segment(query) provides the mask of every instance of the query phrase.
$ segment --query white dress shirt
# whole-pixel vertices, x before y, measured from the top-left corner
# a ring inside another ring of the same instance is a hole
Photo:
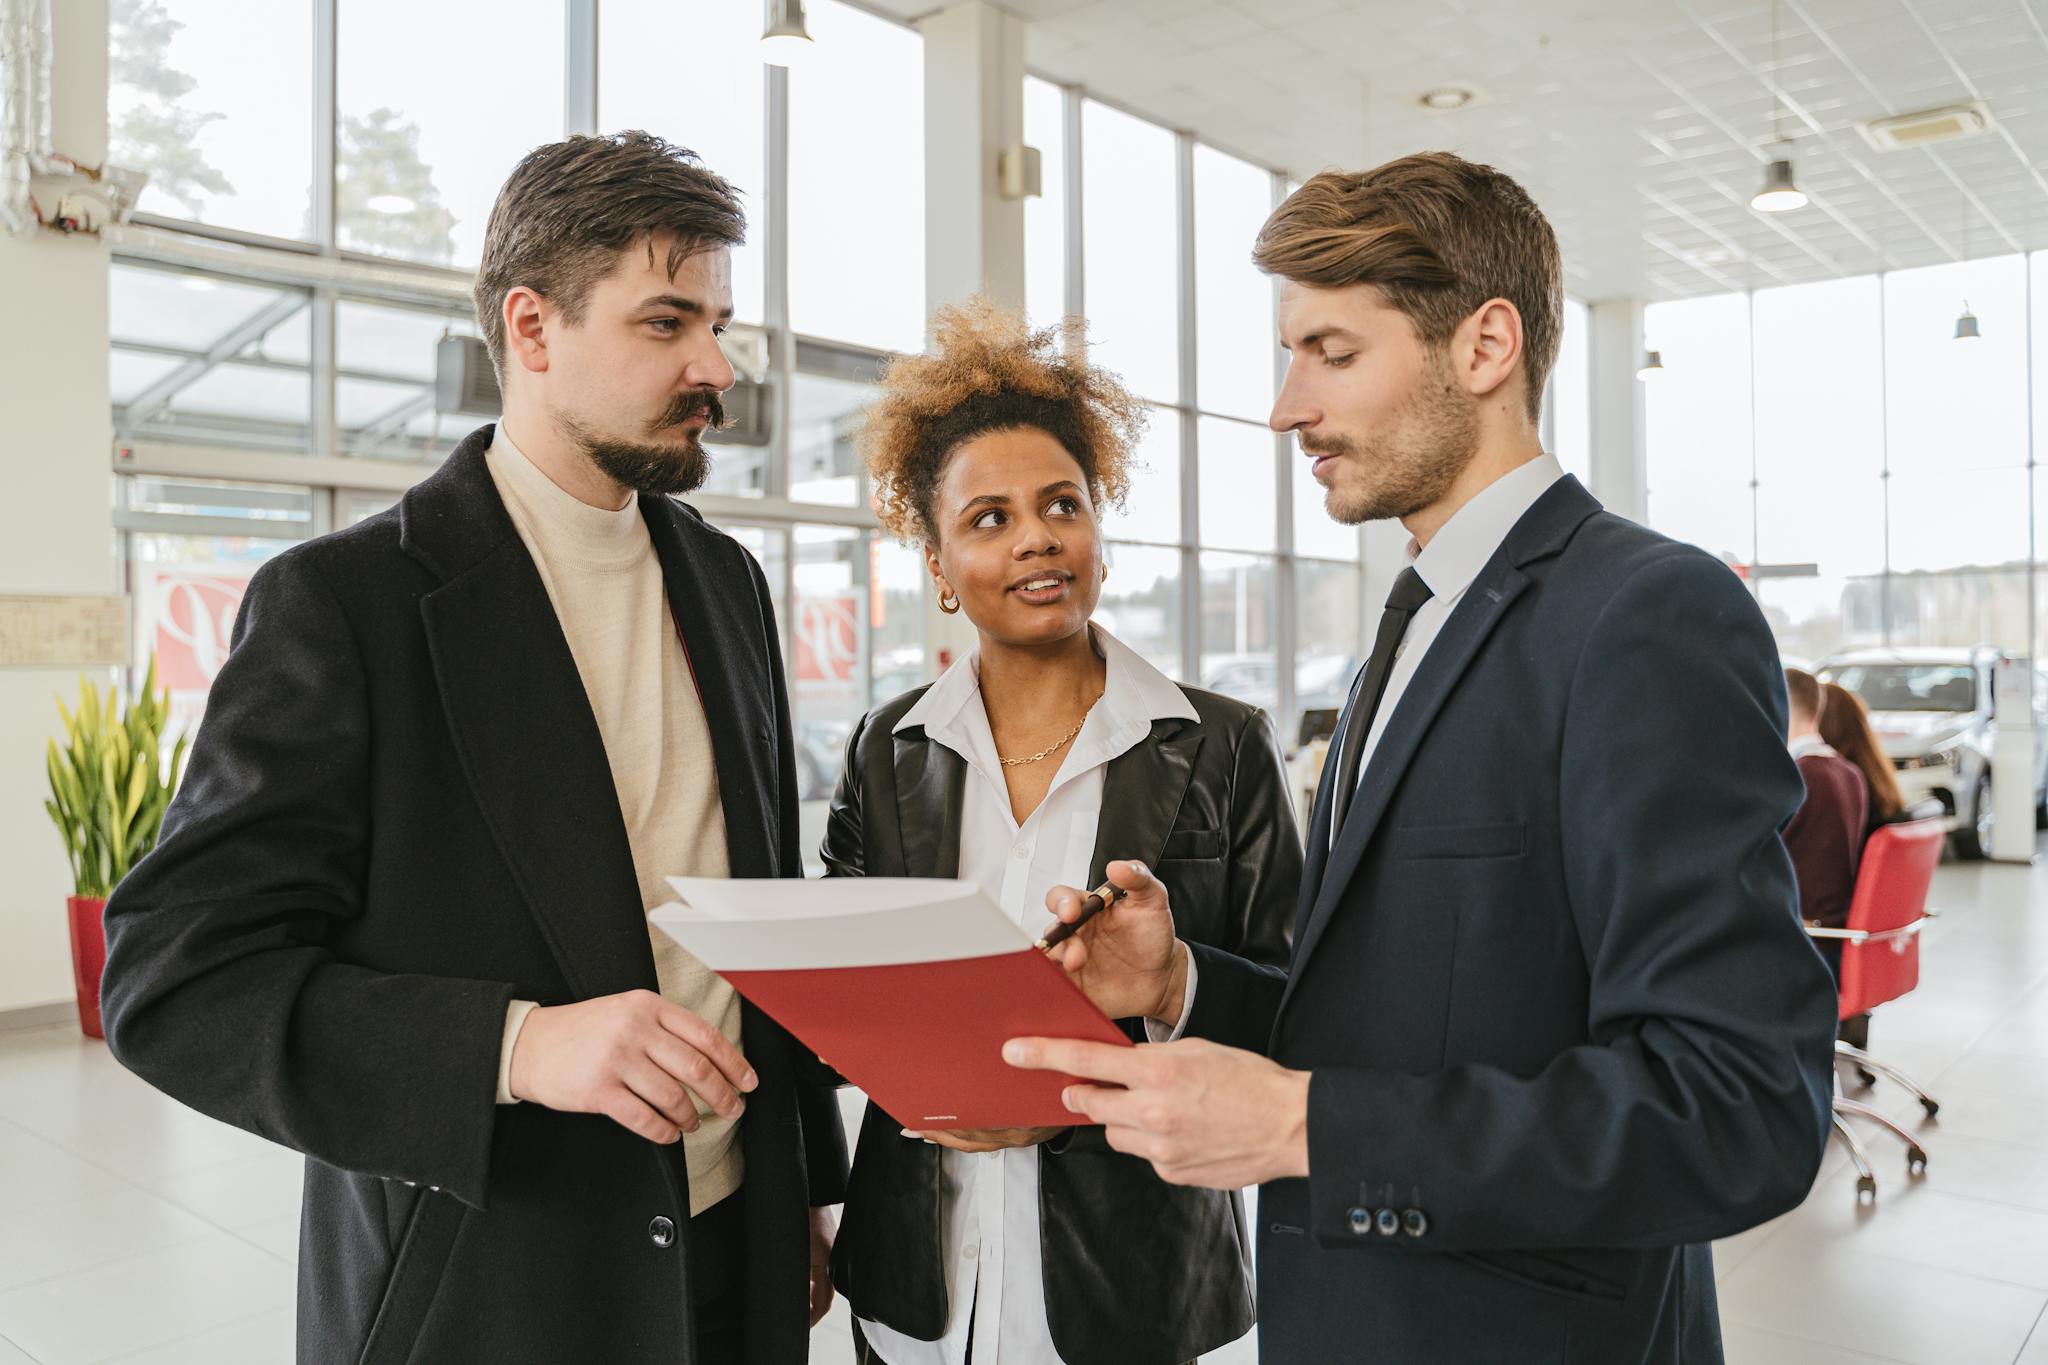
[[[1525,514],[1565,472],[1556,458],[1546,453],[1500,477],[1457,511],[1424,548],[1411,539],[1406,551],[1408,561],[1432,592],[1431,598],[1415,611],[1399,647],[1360,759],[1358,780],[1362,783],[1381,738],[1424,657],[1467,590]],[[1330,833],[1333,846],[1339,831],[1333,827]]]
[[[1090,875],[1107,764],[1149,737],[1155,719],[1199,717],[1177,685],[1105,631],[1091,626],[1096,647],[1106,662],[1105,692],[1070,745],[1042,802],[1020,826],[1015,820],[978,682],[978,651],[956,662],[896,724],[897,733],[921,724],[929,741],[954,750],[967,764],[957,876],[973,883],[1034,935],[1049,922],[1044,898],[1053,885],[1082,886]],[[944,1335],[936,1342],[912,1338],[878,1323],[861,1322],[864,1337],[889,1365],[961,1365],[968,1353],[971,1322],[974,1365],[1061,1365],[1047,1321],[1040,1253],[1039,1148],[1031,1147],[979,1154],[942,1151],[942,1262],[948,1269],[949,1311]]]

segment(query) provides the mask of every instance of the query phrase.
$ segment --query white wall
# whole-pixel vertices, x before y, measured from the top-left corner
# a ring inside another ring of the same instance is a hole
[[[98,242],[42,234],[32,240],[0,236],[0,438],[0,593],[104,593],[114,589],[108,374],[108,251]],[[64,901],[71,888],[60,842],[45,813],[44,744],[59,722],[51,694],[76,691],[76,671],[0,667],[0,1010],[61,1001],[72,995]],[[106,147],[107,0],[64,0],[55,6],[55,140],[58,151],[88,165],[102,160]]]

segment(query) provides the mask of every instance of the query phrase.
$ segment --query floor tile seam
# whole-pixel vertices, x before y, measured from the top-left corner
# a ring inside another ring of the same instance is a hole
[[[130,1360],[147,1352],[160,1350],[193,1340],[209,1333],[248,1323],[278,1310],[274,1306],[257,1312],[219,1321],[178,1336],[120,1352],[114,1355],[98,1357],[88,1365],[116,1365],[123,1360]]]
[[[2044,1324],[2048,1324],[2048,1305],[2044,1305],[2042,1312],[2037,1317],[2034,1325],[2030,1330],[2028,1336],[2022,1341],[2020,1349],[2016,1355],[2014,1365],[2018,1365],[2019,1359],[2024,1356],[2036,1337],[2044,1331]]]
[[[1819,1340],[1808,1336],[1733,1318],[1726,1319],[1765,1336],[1789,1343],[1824,1346],[1852,1352],[1857,1355],[1889,1365],[1918,1365],[1918,1363],[1899,1357],[1843,1346],[1839,1342]]]
[[[233,1236],[240,1230],[226,1225],[204,1212],[191,1207],[168,1192],[152,1186],[89,1155],[78,1151],[53,1138],[0,1115],[0,1123],[7,1123],[40,1142],[91,1167],[109,1177],[199,1219],[218,1232]],[[220,1161],[166,1173],[173,1177],[192,1176],[225,1169],[243,1163],[247,1158],[231,1157]],[[37,1205],[25,1206],[17,1211],[25,1211],[67,1201],[55,1199]]]
[[[2048,1289],[2000,1280],[1945,1266],[1930,1266],[1923,1263],[1903,1259],[1887,1253],[1857,1248],[1846,1248],[1848,1254],[1883,1262],[1900,1270],[1924,1273],[1930,1270],[2007,1289],[2015,1289],[2042,1299],[2044,1307],[2048,1307]],[[1746,1325],[1761,1326],[1761,1324],[1746,1323]],[[1736,1321],[1747,1321],[1735,1317]]]
[[[41,1275],[0,1289],[0,1298],[62,1280],[121,1266],[145,1257],[190,1246],[212,1237],[233,1237],[233,1232],[210,1225],[204,1230],[194,1234],[174,1236],[171,1240],[138,1250],[126,1252],[85,1265]]]

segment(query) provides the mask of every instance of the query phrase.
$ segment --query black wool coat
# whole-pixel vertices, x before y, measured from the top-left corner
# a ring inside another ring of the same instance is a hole
[[[109,1042],[124,1065],[192,1107],[306,1154],[299,1272],[298,1353],[300,1361],[694,1362],[683,1150],[651,1144],[604,1118],[494,1103],[507,1002],[565,1003],[657,986],[645,916],[605,751],[562,628],[485,466],[486,426],[389,512],[282,553],[253,578],[162,840],[110,899],[104,1005]],[[640,499],[711,726],[732,876],[801,876],[793,743],[770,597],[760,570],[740,546],[672,499]],[[741,1122],[746,1228],[743,1255],[748,1365],[799,1365],[807,1356],[807,1208],[842,1198],[846,1156],[835,1103],[813,1058],[751,1007],[740,1046],[762,1078]]]

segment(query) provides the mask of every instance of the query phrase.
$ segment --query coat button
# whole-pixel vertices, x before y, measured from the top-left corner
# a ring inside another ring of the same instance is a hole
[[[1370,1233],[1373,1228],[1373,1217],[1371,1211],[1361,1206],[1355,1206],[1348,1211],[1347,1217],[1349,1229],[1353,1234],[1362,1236]]]
[[[649,1225],[648,1230],[650,1239],[657,1247],[666,1248],[674,1243],[676,1236],[676,1227],[674,1222],[666,1216],[656,1216]]]
[[[1420,1238],[1427,1234],[1429,1227],[1428,1217],[1420,1209],[1410,1208],[1402,1214],[1403,1229],[1409,1237]]]
[[[1401,1231],[1401,1217],[1391,1206],[1379,1209],[1375,1216],[1375,1229],[1381,1237],[1390,1238],[1396,1236]]]

